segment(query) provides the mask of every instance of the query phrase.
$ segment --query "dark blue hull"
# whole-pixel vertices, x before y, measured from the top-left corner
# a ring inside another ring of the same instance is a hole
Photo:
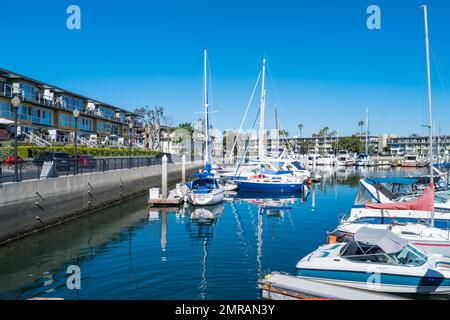
[[[244,191],[270,192],[280,192],[284,193],[301,192],[303,189],[303,185],[299,183],[298,184],[280,183],[261,183],[249,181],[237,180],[233,182],[235,182],[239,189],[239,190]]]

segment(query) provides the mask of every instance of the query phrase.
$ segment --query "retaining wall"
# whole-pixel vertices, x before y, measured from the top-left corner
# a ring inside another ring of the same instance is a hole
[[[161,166],[153,166],[72,176],[67,176],[42,180],[31,180],[18,183],[4,184],[0,189],[0,244],[52,226],[121,201],[146,191],[150,188],[161,185]],[[181,180],[181,164],[168,164],[168,183],[174,183]],[[197,170],[202,165],[198,163],[186,163],[186,175]]]

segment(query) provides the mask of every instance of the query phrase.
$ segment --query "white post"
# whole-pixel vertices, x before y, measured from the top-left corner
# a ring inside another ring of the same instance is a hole
[[[260,118],[259,139],[259,143],[258,150],[259,160],[263,159],[265,155],[264,133],[265,121],[265,68],[266,60],[264,57],[263,61],[262,70],[262,82],[261,97],[260,114]]]
[[[162,199],[167,199],[168,192],[167,187],[167,167],[168,159],[166,155],[164,155],[162,159]]]
[[[186,180],[186,158],[184,154],[182,157],[182,183],[185,184]]]

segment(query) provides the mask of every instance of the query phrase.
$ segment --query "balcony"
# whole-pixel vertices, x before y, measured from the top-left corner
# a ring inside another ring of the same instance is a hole
[[[116,112],[112,111],[108,114],[104,113],[105,108],[88,109],[87,107],[74,104],[67,103],[61,95],[54,97],[40,93],[38,91],[33,94],[27,93],[21,88],[16,88],[7,83],[2,83],[0,86],[0,96],[11,99],[16,95],[23,101],[39,105],[45,107],[49,107],[72,112],[75,109],[79,109],[84,114],[93,117],[119,122],[123,124],[127,124],[132,121],[135,127],[141,127],[136,121],[125,118],[123,116],[117,117]],[[23,120],[32,120],[31,117]],[[4,115],[5,117],[9,117],[9,115]],[[45,125],[49,125],[46,122]]]

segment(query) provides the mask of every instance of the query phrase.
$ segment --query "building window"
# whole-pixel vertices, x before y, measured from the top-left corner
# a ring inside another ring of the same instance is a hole
[[[64,127],[70,128],[74,128],[75,127],[74,118],[73,116],[66,114],[60,114],[59,117],[59,126]]]
[[[79,120],[79,126],[80,130],[87,131],[92,131],[92,119],[81,117]]]
[[[119,127],[118,125],[107,122],[101,121],[97,121],[97,131],[106,134],[115,135],[119,135]]]
[[[23,90],[24,98],[28,100],[35,101],[39,101],[39,94],[38,90],[35,86],[25,83],[20,83],[20,88]]]
[[[82,100],[80,99],[69,96],[63,95],[62,98],[63,103],[62,104],[63,109],[72,110],[78,109],[80,111],[84,111],[84,104]]]
[[[115,119],[115,112],[113,110],[103,106],[100,106],[99,109],[101,112],[103,118]]]
[[[52,114],[49,110],[42,109],[38,108],[34,108],[32,114],[32,121],[34,124],[38,124],[42,125],[51,126],[53,125]]]

